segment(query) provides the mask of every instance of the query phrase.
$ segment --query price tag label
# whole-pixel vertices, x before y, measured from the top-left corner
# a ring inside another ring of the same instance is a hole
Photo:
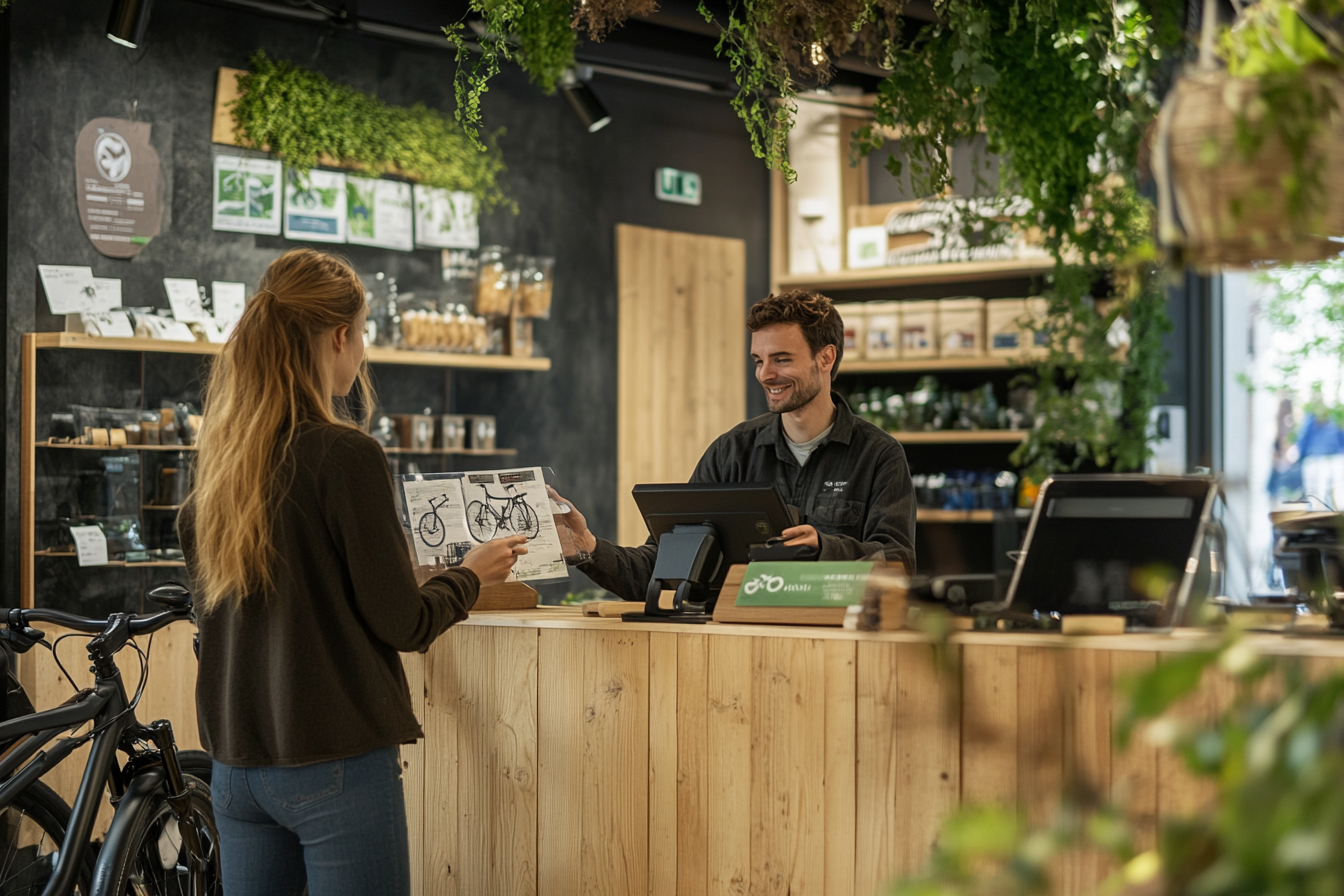
[[[74,541],[79,567],[107,565],[108,561],[107,540],[101,528],[95,525],[71,527],[70,531]]]
[[[114,306],[102,304],[95,281],[91,267],[55,265],[38,265],[39,273],[52,315],[60,315],[90,311],[106,310]]]

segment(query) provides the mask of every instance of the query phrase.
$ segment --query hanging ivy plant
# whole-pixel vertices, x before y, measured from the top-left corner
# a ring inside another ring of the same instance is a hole
[[[1038,425],[1012,457],[1034,479],[1087,464],[1120,470],[1141,468],[1147,456],[1147,417],[1162,384],[1165,290],[1151,243],[1151,204],[1139,196],[1133,180],[1142,133],[1159,111],[1158,86],[1173,60],[1184,52],[1184,0],[1109,3],[1096,0],[1020,0],[999,4],[946,0],[936,5],[942,19],[890,44],[886,61],[892,73],[879,87],[874,124],[859,134],[858,150],[867,153],[883,145],[890,133],[898,133],[916,194],[932,195],[956,189],[947,148],[985,133],[989,151],[1002,158],[1001,189],[1022,196],[1031,207],[1018,224],[1040,229],[1057,263],[1049,292],[1050,354],[1035,367]],[[903,175],[902,163],[893,157],[887,164],[893,176]],[[1093,298],[1094,287],[1107,281],[1109,294]]]
[[[454,81],[457,104],[454,117],[472,139],[478,139],[482,125],[481,100],[504,61],[518,63],[547,95],[554,92],[567,70],[574,68],[578,28],[597,42],[632,16],[646,15],[658,9],[654,0],[470,0],[468,15],[480,16],[473,28],[459,22],[442,29],[456,51],[457,70]],[[469,45],[473,37],[477,46]]]
[[[902,27],[901,13],[907,0],[741,0],[732,8],[726,22],[718,22],[702,0],[697,7],[706,21],[722,28],[715,52],[727,61],[740,89],[731,104],[747,127],[755,155],[765,160],[768,168],[781,170],[790,184],[797,178],[788,160],[788,140],[797,110],[794,102],[799,82],[825,85],[833,75],[833,59],[850,52],[880,57]]]
[[[375,174],[396,172],[422,184],[473,193],[485,209],[501,206],[517,209],[503,191],[501,180],[506,169],[497,141],[498,134],[488,135],[478,147],[450,117],[421,105],[398,107],[285,60],[273,60],[261,49],[251,56],[249,72],[238,77],[239,96],[231,105],[236,135],[243,145],[266,148],[298,171],[305,173],[320,162],[361,169]]]

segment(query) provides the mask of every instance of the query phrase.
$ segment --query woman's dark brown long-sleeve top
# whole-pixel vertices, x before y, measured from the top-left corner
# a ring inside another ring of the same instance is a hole
[[[332,424],[305,424],[294,442],[287,491],[272,517],[277,562],[275,590],[226,603],[199,618],[200,659],[197,689],[198,717],[203,745],[217,761],[234,766],[291,766],[347,757],[421,737],[398,652],[423,651],[449,626],[465,618],[477,597],[479,582],[473,571],[457,569],[417,586],[394,501],[392,483],[381,447],[365,434]],[[179,534],[190,570],[195,556],[194,507],[189,503],[178,519]]]

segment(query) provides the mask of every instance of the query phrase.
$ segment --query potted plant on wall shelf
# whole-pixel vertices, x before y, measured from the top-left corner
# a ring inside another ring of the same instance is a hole
[[[1235,23],[1223,33],[1217,53],[1225,67],[1215,63],[1211,31],[1206,29],[1199,68],[1178,79],[1165,100],[1155,139],[1154,166],[1159,185],[1160,238],[1190,263],[1205,266],[1245,267],[1259,261],[1303,261],[1327,258],[1341,249],[1328,238],[1344,234],[1344,43],[1337,26],[1344,12],[1341,0],[1264,0],[1242,8]]]

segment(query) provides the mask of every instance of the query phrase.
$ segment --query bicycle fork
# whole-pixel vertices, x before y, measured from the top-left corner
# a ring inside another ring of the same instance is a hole
[[[176,817],[182,841],[192,860],[191,870],[196,888],[194,892],[204,892],[205,848],[200,839],[192,817],[191,796],[180,764],[171,722],[167,720],[158,720],[147,726],[149,735],[162,757],[168,793],[166,798]]]

